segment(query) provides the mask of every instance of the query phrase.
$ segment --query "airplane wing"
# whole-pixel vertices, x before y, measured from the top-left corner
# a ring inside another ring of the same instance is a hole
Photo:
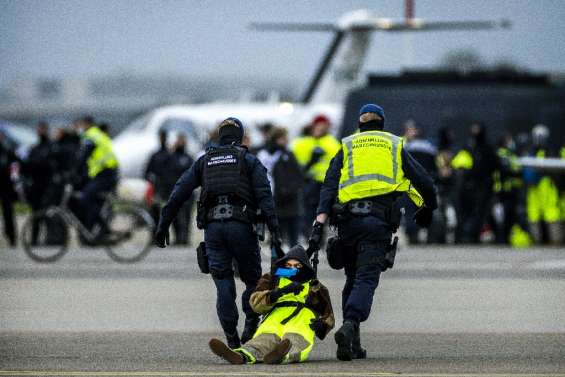
[[[371,18],[373,19],[356,20],[345,25],[340,25],[332,23],[319,23],[267,22],[251,23],[249,28],[260,31],[278,31],[315,32],[344,31],[348,30],[355,31],[377,31],[398,32],[421,31],[465,30],[483,30],[499,28],[509,28],[512,24],[507,20],[486,21],[481,20],[473,21],[426,21],[421,19],[399,20],[394,20],[386,18]]]
[[[319,32],[335,31],[339,29],[332,23],[299,23],[277,22],[254,22],[249,25],[249,28],[260,31],[300,31],[298,32],[307,31],[321,31]]]
[[[501,28],[509,28],[511,25],[510,21],[506,20],[490,21],[426,21],[418,19],[413,19],[409,21],[395,22],[381,19],[375,21],[376,26],[369,27],[378,30],[389,31],[393,32],[398,31],[432,31],[455,30],[483,30]]]

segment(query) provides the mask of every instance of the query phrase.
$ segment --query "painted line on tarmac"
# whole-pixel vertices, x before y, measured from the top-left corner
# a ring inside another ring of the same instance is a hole
[[[565,377],[565,373],[411,373],[389,372],[277,372],[267,371],[263,372],[259,371],[255,372],[238,372],[234,371],[222,372],[165,371],[52,371],[0,370],[0,376],[80,376],[122,376],[126,377],[141,376],[216,376],[220,377],[229,376],[315,376],[323,377],[328,376],[349,376],[358,377],[363,376],[430,377],[457,377],[461,376],[474,377]]]

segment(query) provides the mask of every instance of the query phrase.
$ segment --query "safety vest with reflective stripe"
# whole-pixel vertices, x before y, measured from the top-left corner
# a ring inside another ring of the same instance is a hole
[[[517,176],[520,171],[520,167],[518,163],[518,158],[511,150],[507,148],[502,147],[497,150],[497,154],[500,159],[504,161],[508,164],[510,169],[510,173],[503,177],[500,171],[498,170],[493,173],[493,188],[495,192],[509,192],[513,190],[522,187],[522,182],[521,178]]]
[[[94,178],[102,171],[106,169],[116,169],[118,166],[118,161],[113,151],[111,139],[97,127],[90,127],[84,134],[85,138],[91,141],[95,146],[94,150],[87,161],[88,175],[90,178]]]
[[[369,131],[352,135],[342,139],[343,163],[339,185],[338,199],[340,203],[346,203],[350,201],[383,195],[393,192],[406,192],[413,202],[419,207],[424,203],[421,196],[411,184],[410,180],[403,173],[401,153],[404,144],[400,137],[383,131]]]
[[[326,172],[329,167],[331,160],[340,149],[340,143],[332,135],[328,134],[319,138],[315,138],[311,136],[307,136],[296,139],[291,148],[298,162],[303,166],[308,164],[312,157],[313,152],[317,148],[322,149],[324,153],[318,161],[309,168],[307,175],[314,180],[320,183],[324,181]]]

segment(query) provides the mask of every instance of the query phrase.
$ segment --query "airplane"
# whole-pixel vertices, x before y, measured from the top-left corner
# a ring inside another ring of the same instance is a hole
[[[299,102],[217,103],[171,106],[158,108],[136,120],[122,131],[114,140],[114,149],[119,160],[123,177],[142,177],[144,167],[152,153],[158,149],[158,132],[163,129],[170,130],[172,134],[181,132],[186,134],[190,142],[188,150],[195,155],[201,152],[209,134],[219,122],[229,116],[237,116],[245,124],[253,142],[257,135],[256,127],[267,122],[286,127],[291,137],[295,135],[317,115],[323,114],[330,119],[335,131],[342,119],[344,100],[350,90],[362,84],[361,72],[368,52],[372,32],[377,31],[390,33],[459,30],[482,30],[510,27],[509,21],[428,21],[414,17],[414,0],[405,0],[405,18],[398,20],[375,17],[370,10],[356,10],[346,13],[335,23],[318,22],[310,23],[267,22],[250,24],[251,29],[261,31],[320,32],[331,32],[334,36],[303,95]]]

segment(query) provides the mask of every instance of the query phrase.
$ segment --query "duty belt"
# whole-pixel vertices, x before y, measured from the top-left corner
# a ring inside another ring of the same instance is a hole
[[[213,207],[209,210],[207,214],[207,218],[208,222],[215,221],[232,220],[236,220],[251,223],[255,223],[255,216],[251,210],[251,209],[244,205],[243,207],[229,204],[220,204]]]
[[[356,216],[364,216],[375,215],[381,217],[387,221],[390,217],[391,211],[390,207],[378,203],[372,200],[357,200],[348,203],[347,207],[350,213]]]

